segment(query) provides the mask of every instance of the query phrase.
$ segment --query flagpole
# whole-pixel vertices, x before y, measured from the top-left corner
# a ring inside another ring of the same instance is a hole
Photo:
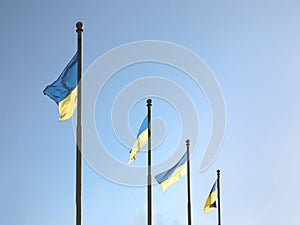
[[[82,202],[81,194],[82,182],[82,158],[81,154],[82,146],[82,129],[81,120],[82,114],[81,116],[82,87],[81,79],[82,75],[82,40],[83,24],[82,22],[78,22],[76,23],[77,41],[78,63],[78,79],[77,100],[77,122],[76,143],[76,225],[81,225],[81,221],[82,217],[81,218]]]
[[[148,182],[147,180],[148,186],[147,185],[148,194],[148,225],[152,225],[152,192],[151,167],[151,112],[152,100],[150,99],[147,100],[148,116]]]
[[[190,185],[190,150],[189,152],[190,141],[188,138],[186,141],[187,157],[187,186],[188,200],[187,204],[188,214],[188,225],[191,225],[192,224],[191,219],[191,197],[190,188],[191,190]]]
[[[217,192],[218,200],[218,225],[221,225],[221,210],[220,195],[220,170],[217,170],[217,184],[218,188]]]

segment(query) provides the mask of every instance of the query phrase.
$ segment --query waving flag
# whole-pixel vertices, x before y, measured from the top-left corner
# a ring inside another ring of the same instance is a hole
[[[159,174],[155,176],[156,181],[160,184],[163,191],[166,191],[167,188],[179,180],[180,177],[186,175],[187,173],[187,168],[186,164],[187,158],[187,153],[185,153],[181,159],[171,168],[170,169]]]
[[[52,99],[58,104],[60,117],[59,120],[60,121],[68,120],[73,114],[77,101],[77,90],[78,80],[77,82],[78,70],[77,66],[78,64],[78,56],[77,51],[76,53],[60,75],[56,81],[49,85],[44,89],[43,93],[48,96]]]
[[[130,152],[130,158],[128,163],[129,165],[132,161],[136,160],[136,155],[142,148],[142,147],[148,143],[148,117],[146,116],[141,125],[138,133],[137,138]]]
[[[207,213],[216,208],[217,208],[217,203],[216,205],[217,197],[217,189],[218,191],[217,179],[214,183],[214,184],[206,201],[204,208],[204,212]]]

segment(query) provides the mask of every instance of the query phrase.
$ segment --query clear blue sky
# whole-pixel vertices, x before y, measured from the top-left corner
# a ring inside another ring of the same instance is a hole
[[[216,225],[216,211],[204,215],[203,208],[206,198],[215,179],[215,170],[221,169],[222,183],[222,221],[224,225],[261,225],[298,224],[299,216],[297,204],[300,200],[300,195],[296,188],[300,185],[299,164],[300,105],[299,101],[300,17],[300,3],[296,1],[198,1],[192,0],[176,1],[37,1],[31,0],[24,2],[2,2],[0,11],[1,25],[1,37],[0,98],[1,102],[0,213],[1,223],[7,225],[56,225],[75,224],[75,143],[72,121],[59,122],[57,108],[54,102],[42,94],[44,87],[55,80],[76,51],[76,40],[75,23],[80,20],[84,22],[83,45],[83,71],[100,56],[119,45],[141,40],[160,40],[172,42],[190,49],[204,61],[214,74],[222,91],[226,107],[226,132],[218,157],[205,172],[199,172],[200,161],[209,136],[210,122],[209,109],[201,92],[193,95],[193,85],[187,80],[182,81],[183,88],[189,91],[196,104],[201,126],[199,143],[192,160],[192,206],[193,224]],[[131,187],[110,182],[84,163],[83,168],[83,225],[109,224],[116,225],[138,225],[146,223],[146,187]],[[186,225],[186,200],[185,177],[164,193],[157,184],[153,188],[154,225]],[[139,78],[139,74],[172,76],[167,72],[176,74],[171,79],[180,79],[176,72],[159,66],[146,66],[133,65],[112,77],[105,95],[111,96],[117,87],[124,87],[126,82]],[[153,115],[161,118],[167,128],[165,142],[160,147],[172,152],[173,142],[177,142],[180,135],[176,130],[178,115],[173,107],[157,99]],[[105,142],[114,157],[127,164],[126,148],[113,138],[106,138]],[[145,114],[142,100],[130,112],[129,126],[133,134],[137,132],[139,124]],[[104,107],[113,103],[107,97],[105,104],[101,104],[101,97],[97,104],[97,122],[101,123],[109,109]],[[109,135],[111,130],[106,131],[99,125],[98,135]],[[158,149],[155,160],[164,160]],[[126,74],[133,74],[132,80],[123,78]],[[144,164],[141,159],[135,166]]]

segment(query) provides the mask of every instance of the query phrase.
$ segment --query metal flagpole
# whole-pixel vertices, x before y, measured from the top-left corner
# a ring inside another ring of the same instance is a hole
[[[82,146],[82,135],[81,114],[82,86],[81,80],[82,74],[82,40],[83,24],[82,22],[78,22],[76,23],[77,41],[78,63],[78,73],[77,106],[77,122],[76,143],[76,225],[81,225],[81,213],[82,208],[81,206],[82,200],[81,196],[82,178],[82,158],[81,154]]]
[[[220,170],[217,170],[217,183],[218,189],[217,193],[218,199],[218,206],[217,204],[218,210],[218,225],[221,225],[221,210],[220,195]]]
[[[191,219],[191,197],[190,188],[191,190],[190,185],[190,150],[189,152],[190,141],[188,138],[186,141],[187,157],[187,188],[188,200],[187,204],[188,214],[188,225],[191,225],[192,224]]]
[[[148,186],[147,185],[148,192],[148,225],[152,225],[152,192],[151,167],[151,112],[152,100],[150,99],[147,100],[148,114],[148,182],[147,180]]]

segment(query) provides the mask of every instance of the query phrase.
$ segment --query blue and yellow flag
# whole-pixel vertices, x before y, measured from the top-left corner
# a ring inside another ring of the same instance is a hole
[[[129,165],[132,161],[136,160],[136,155],[142,148],[142,147],[148,143],[148,116],[146,116],[141,125],[138,133],[137,138],[130,152],[130,158],[128,163]]]
[[[77,51],[71,60],[60,75],[56,81],[49,85],[44,89],[43,93],[48,96],[52,99],[58,104],[60,116],[59,121],[68,120],[73,114],[77,101],[77,88],[78,80],[77,82],[78,70],[77,66],[78,64],[78,56]]]
[[[179,180],[180,177],[186,175],[187,173],[187,168],[186,164],[187,158],[187,153],[185,153],[178,163],[176,163],[173,167],[168,170],[161,173],[155,176],[156,181],[159,183],[163,191],[166,191],[167,188]]]
[[[216,208],[217,208],[217,204],[216,204],[218,192],[218,190],[217,179],[214,183],[214,184],[206,201],[204,208],[204,212],[207,213]]]

